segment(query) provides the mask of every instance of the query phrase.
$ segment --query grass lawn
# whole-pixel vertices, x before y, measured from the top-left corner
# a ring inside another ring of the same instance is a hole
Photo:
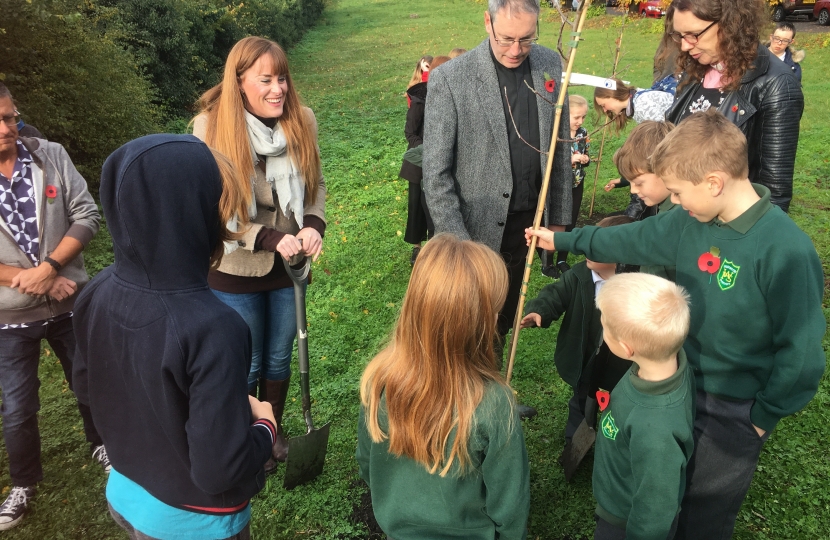
[[[405,146],[403,131],[406,107],[403,91],[415,63],[422,54],[445,54],[454,47],[474,48],[483,38],[483,4],[467,0],[333,0],[318,23],[290,53],[292,74],[306,103],[316,111],[328,191],[328,228],[322,257],[314,266],[314,284],[308,289],[313,410],[317,422],[332,421],[326,470],[315,482],[286,493],[281,486],[281,470],[253,502],[253,531],[256,538],[374,538],[354,510],[366,490],[358,480],[354,453],[359,400],[357,386],[363,368],[385,339],[398,312],[408,279],[410,247],[403,242],[408,184],[396,178]],[[830,423],[830,377],[824,376],[817,396],[804,411],[782,421],[767,443],[749,495],[738,518],[735,538],[829,538],[830,530],[830,454],[825,449]],[[41,359],[42,407],[40,416],[45,476],[32,510],[20,527],[4,534],[15,539],[110,538],[125,537],[106,514],[103,473],[89,457],[77,411],[54,354],[46,348]],[[571,484],[566,484],[557,459],[562,447],[569,389],[556,375],[552,360],[555,331],[523,331],[513,381],[521,401],[538,407],[540,416],[524,425],[531,466],[530,538],[555,539],[588,537],[593,530],[590,458]],[[830,269],[830,171],[828,126],[830,53],[826,34],[798,36],[808,52],[804,65],[805,112],[803,117],[791,216],[813,238],[827,273]],[[647,86],[651,79],[651,58],[659,37],[660,22],[642,21],[629,26],[624,37],[623,78]],[[578,53],[575,71],[606,76],[610,69],[618,18],[593,19]],[[111,262],[109,237],[102,232],[87,251],[87,265],[94,273]],[[599,189],[595,212],[606,213],[623,208],[628,192],[606,193]],[[297,387],[290,395],[286,419],[288,434],[303,433]],[[611,136],[606,146],[599,183],[616,176],[610,159],[624,138]],[[545,7],[540,43],[554,47],[558,28]],[[590,169],[582,218],[586,218],[594,169]],[[534,271],[530,296],[548,280]],[[9,486],[8,466],[0,466],[0,486]],[[591,90],[577,87],[573,91],[590,97]]]

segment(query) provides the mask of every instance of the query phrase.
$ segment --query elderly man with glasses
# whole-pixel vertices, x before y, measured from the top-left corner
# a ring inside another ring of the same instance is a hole
[[[508,268],[510,285],[505,305],[499,317],[498,328],[502,341],[514,322],[527,250],[522,231],[533,223],[552,134],[554,107],[560,87],[562,67],[558,53],[537,44],[539,0],[490,0],[483,22],[488,37],[476,48],[431,72],[425,112],[423,178],[426,200],[437,233],[446,232],[484,243],[502,255]],[[569,144],[557,143],[546,207],[547,223],[562,230],[571,218],[572,179]],[[567,99],[558,138],[569,139]],[[536,413],[530,407],[521,409],[524,417]]]
[[[7,498],[0,507],[0,530],[10,529],[20,523],[35,492],[35,486],[43,477],[37,414],[39,409],[38,388],[38,366],[42,340],[46,339],[61,363],[71,388],[72,361],[75,354],[75,338],[72,326],[72,307],[78,291],[88,280],[80,252],[98,231],[100,215],[83,179],[61,145],[41,139],[20,137],[17,126],[20,119],[9,90],[0,82],[0,230],[0,360],[0,387],[2,398],[3,435],[7,451],[12,485]],[[95,460],[108,472],[109,460],[101,438],[94,427],[89,408],[79,403],[85,433]]]

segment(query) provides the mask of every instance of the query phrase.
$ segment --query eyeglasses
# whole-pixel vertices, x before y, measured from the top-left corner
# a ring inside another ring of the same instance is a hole
[[[719,21],[714,21],[701,31],[695,34],[695,33],[682,34],[678,32],[673,32],[669,34],[671,38],[674,42],[679,43],[684,40],[690,45],[696,45],[700,37],[714,25]]]
[[[770,36],[771,42],[774,42],[775,44],[782,45],[788,45],[794,41],[791,39],[780,38],[776,36]]]
[[[15,110],[13,115],[0,117],[0,121],[9,127],[16,127],[20,120],[19,112]]]
[[[493,39],[499,46],[503,47],[508,48],[512,47],[514,43],[518,43],[521,48],[526,48],[537,42],[539,38],[539,32],[538,21],[537,26],[536,37],[532,38],[517,39],[502,39],[495,37],[496,33],[495,27],[493,23],[491,17],[491,27],[493,31]]]

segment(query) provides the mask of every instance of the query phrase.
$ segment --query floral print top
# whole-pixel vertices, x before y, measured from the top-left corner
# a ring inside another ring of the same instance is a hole
[[[590,147],[590,142],[587,131],[582,126],[576,130],[575,140],[571,143],[572,155],[579,154],[583,154],[587,155]],[[585,177],[585,170],[591,162],[587,164],[578,163],[576,164],[572,164],[574,180],[573,187],[576,188],[582,183]]]

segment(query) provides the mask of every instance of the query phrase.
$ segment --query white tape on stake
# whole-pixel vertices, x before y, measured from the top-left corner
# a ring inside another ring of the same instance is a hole
[[[614,79],[600,77],[586,74],[572,73],[570,80],[570,85],[583,85],[595,87],[604,88],[611,90],[616,90],[616,83]],[[627,84],[627,81],[622,81]],[[564,80],[564,73],[563,75],[563,82]]]

